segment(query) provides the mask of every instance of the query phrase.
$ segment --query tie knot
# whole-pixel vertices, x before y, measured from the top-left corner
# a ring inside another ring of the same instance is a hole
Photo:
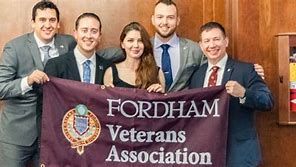
[[[167,51],[170,46],[169,44],[162,44],[160,47],[164,50],[166,50]]]
[[[44,52],[49,52],[49,51],[51,47],[48,45],[46,45],[39,48]]]
[[[87,60],[82,64],[85,65],[89,66],[91,62],[90,60]]]
[[[213,72],[217,72],[219,68],[218,66],[213,66],[212,68]]]

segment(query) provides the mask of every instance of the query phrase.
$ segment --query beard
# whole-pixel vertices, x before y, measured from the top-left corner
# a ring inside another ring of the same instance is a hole
[[[173,29],[167,33],[165,34],[160,31],[157,29],[156,28],[156,33],[162,38],[168,38],[172,36],[176,31],[176,28]]]

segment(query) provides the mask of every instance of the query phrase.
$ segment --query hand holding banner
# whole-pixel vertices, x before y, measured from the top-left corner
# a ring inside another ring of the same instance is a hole
[[[64,166],[79,167],[98,167],[116,166],[120,167],[139,166],[153,167],[158,166],[204,166],[221,167],[226,165],[226,149],[228,106],[229,97],[223,87],[215,87],[200,89],[188,90],[169,94],[149,93],[145,90],[122,88],[105,88],[101,86],[54,78],[44,86],[41,147],[41,164],[48,167]]]

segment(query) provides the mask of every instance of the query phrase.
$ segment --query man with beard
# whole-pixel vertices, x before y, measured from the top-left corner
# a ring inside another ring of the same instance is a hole
[[[66,53],[74,48],[75,44],[73,37],[66,35],[60,35],[56,34],[59,27],[59,11],[56,5],[49,1],[40,1],[33,7],[31,24],[34,32],[25,34],[12,40],[6,44],[0,62],[0,100],[4,101],[3,109],[0,113],[0,162],[1,166],[14,167],[22,167],[27,166],[28,162],[33,161],[35,167],[39,166],[38,161],[39,157],[38,140],[39,121],[41,112],[37,107],[38,87],[49,80],[47,75],[43,72],[44,66],[48,59]]]
[[[170,92],[182,90],[188,86],[189,80],[194,70],[198,68],[202,63],[204,59],[203,54],[197,43],[187,39],[177,36],[176,31],[178,24],[179,26],[180,20],[176,4],[170,0],[159,0],[155,5],[154,13],[151,19],[156,31],[155,36],[151,40],[154,47],[154,55],[158,66],[161,67],[164,73],[166,82],[166,91]]]

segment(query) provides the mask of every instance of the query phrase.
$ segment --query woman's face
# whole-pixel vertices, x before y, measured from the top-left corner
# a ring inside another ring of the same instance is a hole
[[[121,46],[125,51],[128,57],[139,59],[143,53],[144,49],[144,44],[143,44],[140,32],[136,30],[132,30],[128,32],[125,37],[121,44]]]

